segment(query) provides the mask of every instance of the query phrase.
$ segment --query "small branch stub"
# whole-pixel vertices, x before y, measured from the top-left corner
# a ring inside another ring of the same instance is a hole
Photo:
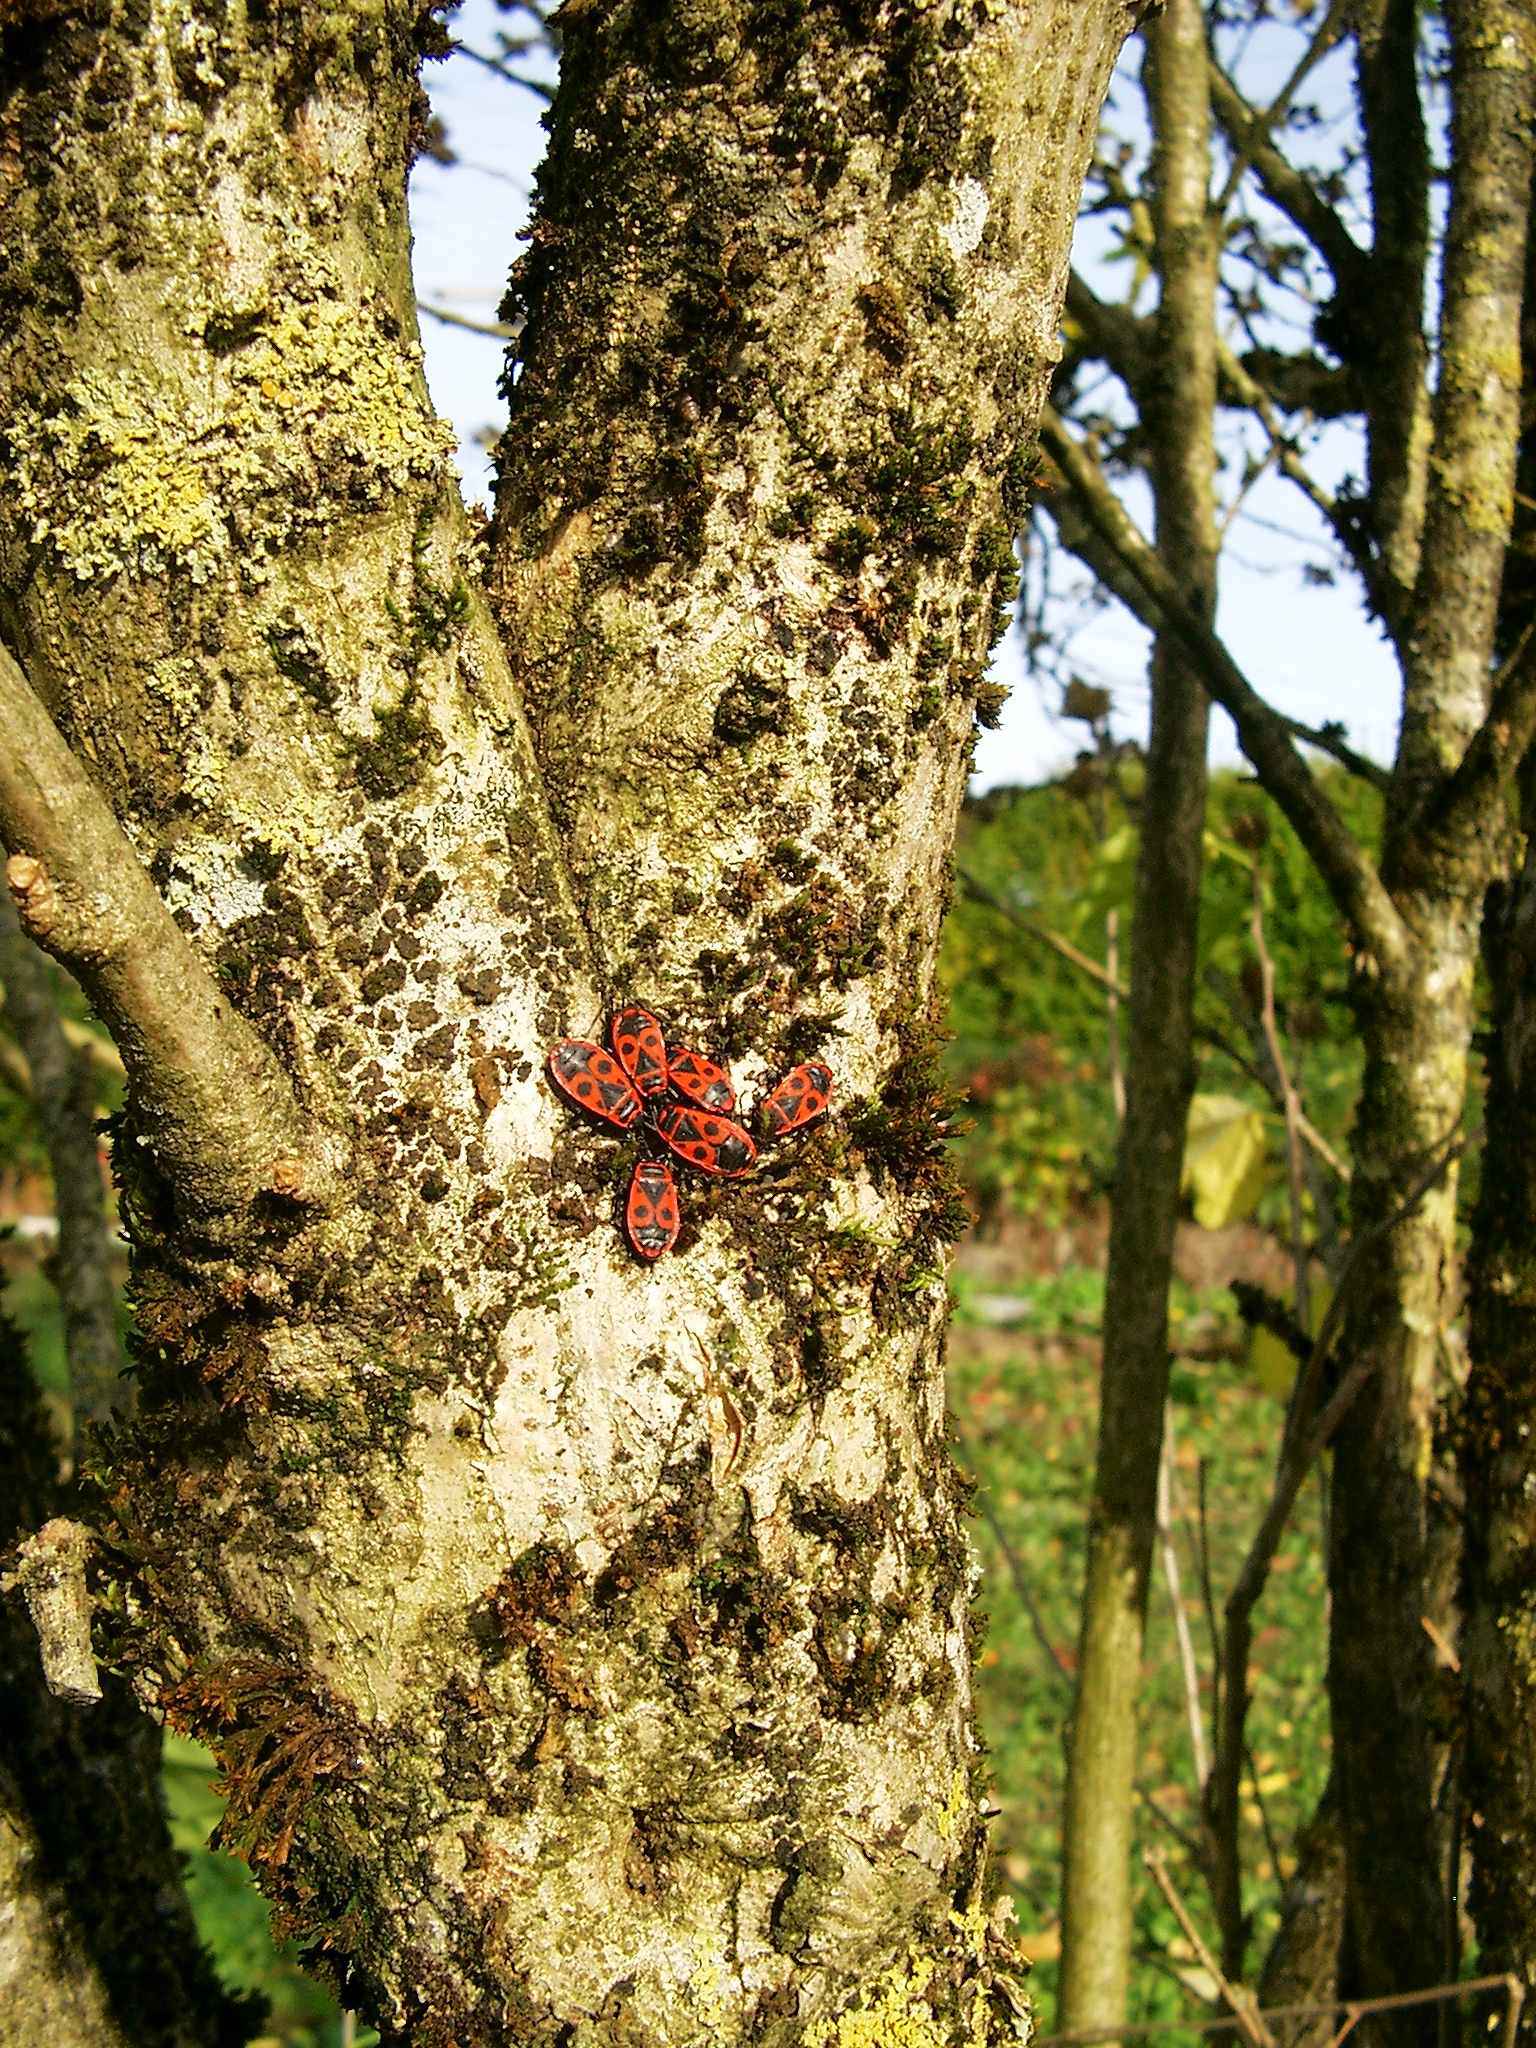
[[[24,928],[37,939],[44,937],[52,924],[54,911],[54,889],[46,868],[42,862],[27,854],[15,854],[6,862],[6,881]]]
[[[20,1588],[38,1636],[45,1682],[51,1695],[73,1704],[90,1704],[101,1698],[101,1687],[91,1641],[91,1602],[85,1575],[88,1533],[80,1523],[55,1517],[17,1547],[15,1570],[0,1582],[0,1589]]]

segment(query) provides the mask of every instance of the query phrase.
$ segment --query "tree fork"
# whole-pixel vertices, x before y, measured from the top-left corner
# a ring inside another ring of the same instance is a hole
[[[960,1225],[927,1016],[932,959],[982,664],[1007,593],[1028,442],[1054,345],[1068,238],[1101,95],[1132,10],[1114,1],[873,10],[578,10],[522,293],[529,311],[492,544],[498,638],[419,370],[403,202],[424,18],[391,0],[244,13],[103,2],[0,52],[1,285],[18,311],[0,338],[0,626],[190,945],[348,1166],[333,1206],[293,1210],[212,1260],[169,1229],[152,1176],[128,1173],[142,1401],[103,1474],[102,1527],[126,1600],[112,1650],[221,1760],[226,1824],[292,1925],[329,1941],[351,1998],[412,2048],[584,2037],[661,2048],[719,2041],[838,2048],[879,2031],[923,2048],[1013,2027],[980,1891],[984,1857],[965,1645],[969,1571],[942,1419],[943,1248]],[[688,1235],[654,1272],[638,1272],[611,1223],[623,1154],[570,1119],[540,1082],[551,1040],[594,1031],[621,987],[731,1060],[751,1092],[789,1059],[824,1052],[838,1070],[841,1114],[743,1185],[688,1189]]]

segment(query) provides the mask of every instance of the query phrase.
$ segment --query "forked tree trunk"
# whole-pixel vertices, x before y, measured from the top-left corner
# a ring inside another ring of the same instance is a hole
[[[134,1252],[141,1404],[103,1482],[120,1592],[113,1646],[147,1693],[218,1752],[231,1790],[226,1831],[392,2037],[427,2043],[943,2042],[1008,2028],[981,1911],[982,1826],[966,1652],[969,1568],[942,1421],[943,1252],[961,1214],[945,1165],[928,996],[948,850],[1055,326],[1071,220],[1102,91],[1132,10],[1120,0],[964,7],[567,9],[563,87],[520,290],[529,314],[490,557],[500,636],[418,366],[403,202],[424,17],[396,7],[102,5],[7,17],[1,69],[0,625],[74,752],[58,751],[16,669],[1,660],[0,815],[25,922],[79,971],[125,1052],[132,1100],[116,1149]],[[837,1069],[836,1116],[739,1186],[686,1186],[684,1237],[653,1272],[627,1258],[612,1219],[631,1145],[577,1125],[541,1081],[550,1041],[595,1031],[616,996],[651,999],[678,1035],[728,1055],[745,1090],[813,1052]],[[110,802],[159,895],[127,863],[81,767]]]

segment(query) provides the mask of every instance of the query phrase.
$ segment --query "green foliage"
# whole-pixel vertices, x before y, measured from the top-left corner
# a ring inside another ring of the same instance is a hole
[[[1110,1014],[1105,984],[1064,955],[1064,946],[1107,968],[1111,919],[1118,927],[1117,979],[1129,982],[1139,772],[1131,764],[1110,779],[1075,775],[1053,786],[993,791],[967,805],[957,852],[959,882],[939,964],[955,1035],[949,1058],[977,1125],[958,1150],[961,1168],[984,1218],[1010,1210],[1057,1221],[1108,1187],[1116,1127],[1110,1077]],[[1258,1200],[1260,1220],[1278,1219],[1282,1205],[1282,1127],[1253,1069],[1261,1059],[1259,963],[1250,926],[1257,889],[1286,1053],[1312,1122],[1336,1144],[1344,1139],[1359,1083],[1359,1060],[1348,1002],[1348,963],[1336,912],[1293,832],[1255,783],[1228,770],[1212,778],[1201,918],[1201,972],[1197,991],[1198,1091],[1231,1103],[1229,1135],[1248,1134],[1242,1172],[1227,1194]],[[1329,792],[1351,829],[1371,846],[1379,827],[1380,795],[1345,774],[1324,772]],[[1251,1114],[1263,1115],[1267,1157],[1259,1160]],[[1209,1219],[1219,1198],[1198,1188]]]
[[[1019,1569],[1016,1577],[986,1517],[973,1528],[984,1571],[980,1598],[989,1618],[978,1674],[982,1727],[989,1749],[994,1851],[1027,1950],[1039,1957],[1031,1982],[1043,2033],[1051,2028],[1056,1986],[1055,1933],[1059,1900],[1063,1743],[1070,1689],[1049,1651],[1073,1668],[1096,1433],[1098,1322],[1103,1300],[1103,1271],[1079,1264],[1010,1278],[1018,1318],[999,1328],[1003,1296],[983,1292],[963,1250],[950,1352],[950,1385],[961,1462],[980,1483],[980,1505],[999,1522]],[[1298,1506],[1257,1614],[1249,1736],[1257,1770],[1242,1785],[1242,1847],[1258,1957],[1274,1932],[1283,1874],[1273,1862],[1270,1836],[1288,1860],[1296,1828],[1311,1812],[1328,1771],[1323,1564],[1315,1477]],[[1201,1701],[1209,1729],[1211,1654],[1197,1566],[1197,1474],[1204,1463],[1211,1576],[1217,1603],[1224,1601],[1266,1502],[1283,1402],[1231,1367],[1244,1342],[1228,1293],[1175,1287],[1172,1389],[1177,1445],[1174,1516],[1184,1602],[1201,1676]],[[1168,1594],[1159,1570],[1152,1589],[1143,1691],[1140,1782],[1174,1823],[1192,1833],[1199,1825],[1185,1703]],[[1134,1970],[1131,2021],[1170,2021],[1201,2005],[1195,1961],[1151,1881],[1140,1878],[1136,1897],[1135,1953],[1163,1964]],[[1161,1847],[1180,1890],[1209,1930],[1206,1894],[1185,1848],[1142,1803],[1137,1816],[1139,1847]],[[1037,1635],[1020,1583],[1027,1586],[1050,1651]]]

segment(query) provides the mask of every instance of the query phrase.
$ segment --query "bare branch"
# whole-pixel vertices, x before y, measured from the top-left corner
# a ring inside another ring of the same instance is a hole
[[[1284,718],[1257,694],[1216,633],[1195,612],[1096,466],[1052,410],[1042,420],[1042,445],[1096,533],[1145,594],[1137,614],[1155,630],[1167,625],[1199,664],[1207,690],[1232,716],[1244,752],[1306,847],[1358,940],[1370,949],[1383,971],[1396,971],[1412,941],[1369,856],[1352,835],[1294,745]]]
[[[1485,703],[1511,522],[1522,391],[1521,322],[1536,110],[1536,70],[1529,53],[1529,12],[1522,0],[1473,5],[1452,6],[1452,187],[1446,232],[1438,377],[1421,568],[1414,594],[1399,772],[1404,824],[1426,791],[1438,811],[1446,761],[1477,755],[1461,786],[1487,789],[1490,779]],[[1529,714],[1530,681],[1517,663],[1502,693],[1501,722],[1512,726],[1510,754],[1518,760],[1517,732]],[[1458,799],[1455,821],[1474,836],[1483,828]]]
[[[1350,234],[1343,221],[1323,199],[1307,177],[1273,143],[1266,120],[1252,108],[1212,56],[1210,63],[1211,105],[1217,121],[1233,149],[1250,163],[1269,200],[1297,227],[1327,265],[1341,291],[1366,291],[1369,259]]]
[[[1184,1934],[1213,1980],[1250,2048],[1275,2048],[1274,2038],[1258,2010],[1253,1993],[1230,1982],[1215,1958],[1167,1871],[1163,1855],[1148,1851],[1143,1860],[1173,1912]]]
[[[0,645],[0,834],[11,853],[6,876],[24,930],[76,974],[120,1049],[144,1135],[177,1195],[206,1217],[242,1208],[266,1191],[305,1201],[322,1201],[331,1179],[313,1128],[307,1125],[270,1050],[230,1007],[203,961],[169,913],[101,795],[77,762],[9,651]]]
[[[453,53],[464,57],[506,82],[526,91],[546,105],[553,103],[555,90],[546,83],[520,72],[501,60],[461,42],[455,42]]]
[[[417,311],[444,326],[503,341],[514,338],[516,330],[507,323],[498,321],[494,323],[478,321],[426,300],[418,299],[416,303]]]
[[[1397,637],[1401,623],[1401,604],[1395,583],[1382,571],[1370,542],[1359,523],[1348,518],[1334,497],[1319,485],[1302,462],[1291,437],[1276,416],[1268,395],[1258,380],[1225,343],[1218,343],[1220,365],[1225,383],[1257,417],[1268,438],[1282,474],[1297,487],[1324,519],[1361,579],[1373,607]]]
[[[1286,717],[1284,722],[1288,731],[1296,738],[1328,755],[1356,777],[1385,792],[1391,785],[1390,771],[1382,765],[1357,752],[1344,739],[1341,730],[1330,726],[1314,727],[1294,718]]]

